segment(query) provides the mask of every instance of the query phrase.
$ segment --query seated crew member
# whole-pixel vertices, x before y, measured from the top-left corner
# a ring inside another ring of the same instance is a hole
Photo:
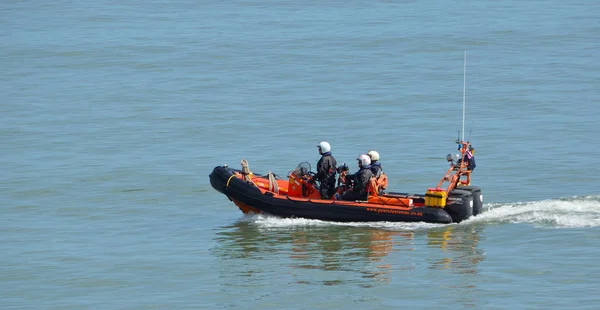
[[[382,194],[387,187],[388,182],[387,177],[384,172],[380,160],[379,162],[380,157],[378,151],[371,150],[367,153],[371,159],[371,170],[375,179],[376,179],[377,189],[378,194]]]
[[[346,191],[342,194],[341,199],[344,200],[354,201],[355,200],[367,200],[368,196],[367,187],[373,175],[370,164],[371,163],[370,156],[363,154],[357,157],[359,169],[354,175],[355,180],[353,188]]]
[[[370,157],[371,161],[371,170],[373,174],[374,177],[377,178],[383,173],[383,170],[380,162],[379,161],[379,153],[373,150],[371,150],[366,154]]]
[[[319,153],[322,155],[320,159],[317,164],[317,172],[313,180],[320,182],[319,189],[320,194],[322,199],[328,199],[334,195],[336,190],[336,184],[337,163],[335,159],[331,153],[331,147],[328,142],[322,141],[317,145]]]

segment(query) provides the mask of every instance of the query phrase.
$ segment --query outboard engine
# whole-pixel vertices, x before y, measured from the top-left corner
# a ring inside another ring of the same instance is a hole
[[[453,222],[458,223],[469,218],[469,217],[473,215],[473,205],[474,207],[473,197],[470,191],[463,190],[459,189],[454,189],[448,194],[446,207],[444,208],[446,212],[448,212],[452,218]]]
[[[471,193],[473,197],[473,215],[475,216],[481,213],[482,212],[483,204],[483,197],[482,192],[480,188],[476,186],[460,186],[458,189],[471,192]]]

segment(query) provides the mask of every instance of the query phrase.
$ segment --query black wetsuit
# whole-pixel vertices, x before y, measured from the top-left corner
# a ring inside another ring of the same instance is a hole
[[[367,186],[373,174],[371,170],[371,166],[369,164],[368,166],[362,167],[354,176],[355,179],[354,186],[351,190],[344,192],[341,198],[343,200],[347,200],[351,201],[358,200],[367,200],[368,196],[367,190]]]
[[[382,167],[380,162],[376,161],[375,162],[371,164],[371,170],[373,174],[376,178],[383,172]]]
[[[327,199],[334,195],[336,189],[335,185],[336,181],[337,163],[335,159],[331,154],[331,152],[323,153],[321,158],[317,164],[317,172],[315,176],[315,180],[320,182],[319,190],[320,194],[323,199]]]

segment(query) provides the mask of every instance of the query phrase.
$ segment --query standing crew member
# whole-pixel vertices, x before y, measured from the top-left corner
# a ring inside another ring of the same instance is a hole
[[[335,183],[336,183],[337,163],[335,159],[331,154],[331,147],[328,142],[322,141],[317,146],[319,152],[322,156],[317,164],[317,172],[314,178],[315,180],[320,182],[319,191],[322,199],[328,199],[333,196],[336,190]]]
[[[470,146],[469,144],[468,150],[465,153],[465,158],[467,165],[467,169],[472,171],[474,170],[476,166],[474,154],[475,151],[471,144]]]
[[[464,161],[467,167],[467,170],[473,171],[474,170],[476,166],[474,154],[474,148],[470,145],[465,153],[463,158],[458,160],[458,165],[460,165],[460,163]]]

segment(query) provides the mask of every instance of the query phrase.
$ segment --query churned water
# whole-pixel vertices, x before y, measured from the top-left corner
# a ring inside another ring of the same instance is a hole
[[[314,309],[455,308],[498,309],[596,309],[600,307],[600,172],[599,139],[600,91],[600,4],[596,1],[307,1],[180,1],[3,1],[0,5],[0,80],[0,146],[3,156],[0,183],[0,308],[5,309]],[[244,157],[254,172],[285,174],[303,160],[315,164],[319,157],[315,145],[322,140],[330,141],[335,158],[356,170],[356,156],[373,148],[379,152],[393,191],[421,192],[437,184],[447,167],[445,155],[456,151],[455,140],[462,126],[463,56],[467,50],[465,137],[475,145],[478,166],[472,182],[483,189],[485,213],[457,225],[386,223],[340,223],[243,215],[228,199],[211,188],[207,176],[217,164],[237,167]]]

